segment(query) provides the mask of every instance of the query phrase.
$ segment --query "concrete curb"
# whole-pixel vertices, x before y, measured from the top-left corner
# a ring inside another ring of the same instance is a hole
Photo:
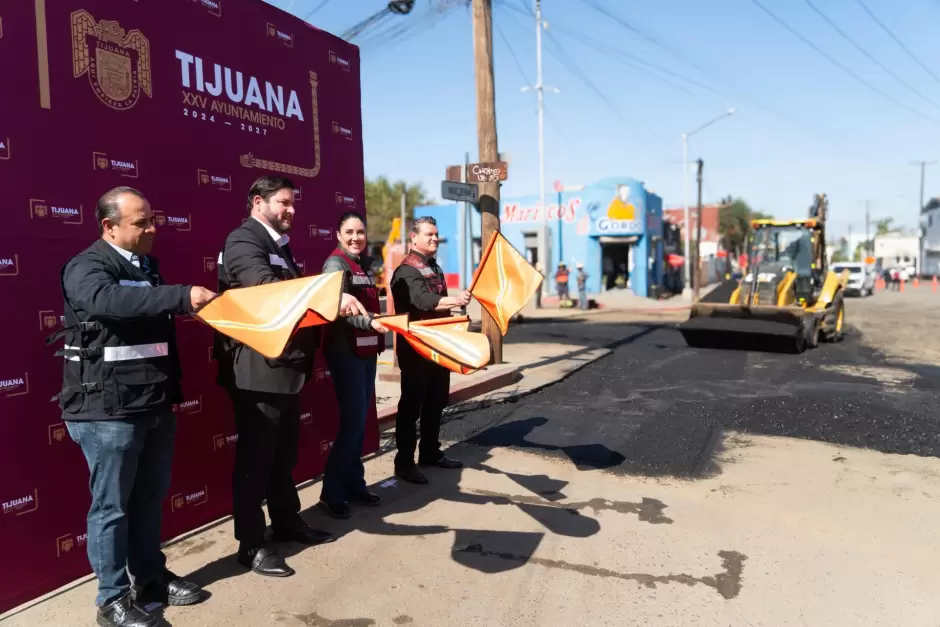
[[[480,375],[469,380],[459,382],[450,388],[448,407],[512,384],[521,379],[520,367],[498,370],[488,374]],[[397,406],[391,406],[378,411],[377,415],[380,428],[394,422],[397,416]]]

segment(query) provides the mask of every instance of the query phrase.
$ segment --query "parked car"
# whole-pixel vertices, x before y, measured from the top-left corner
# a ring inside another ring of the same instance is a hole
[[[832,270],[838,274],[847,269],[850,274],[845,290],[846,295],[865,296],[869,296],[874,293],[876,276],[874,268],[862,262],[841,262],[833,265]]]

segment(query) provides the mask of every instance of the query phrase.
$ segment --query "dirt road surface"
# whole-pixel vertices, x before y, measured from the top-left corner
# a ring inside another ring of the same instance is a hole
[[[166,610],[170,624],[199,626],[276,625],[283,627],[596,625],[719,626],[935,626],[940,624],[937,566],[940,561],[940,421],[938,403],[940,340],[931,323],[940,298],[928,288],[847,301],[847,322],[855,325],[844,342],[795,355],[687,349],[669,315],[645,318],[615,313],[514,327],[512,342],[571,344],[573,351],[610,344],[612,352],[555,384],[513,402],[450,411],[445,429],[451,454],[468,464],[463,471],[430,471],[430,486],[405,485],[392,480],[391,455],[380,455],[367,463],[368,478],[386,500],[380,508],[358,511],[350,521],[333,522],[314,509],[319,483],[302,492],[308,522],[340,536],[336,543],[310,549],[291,544],[283,548],[298,575],[284,580],[258,578],[235,564],[231,522],[218,525],[168,548],[171,567],[208,587],[214,596],[204,605]],[[94,588],[89,582],[11,617],[4,627],[92,625]]]

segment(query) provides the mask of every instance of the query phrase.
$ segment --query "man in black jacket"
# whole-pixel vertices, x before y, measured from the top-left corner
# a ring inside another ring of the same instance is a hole
[[[180,370],[175,339],[174,315],[195,313],[215,295],[201,286],[164,285],[156,259],[149,256],[155,235],[154,216],[146,199],[136,190],[120,186],[103,195],[96,208],[101,238],[66,264],[60,278],[65,304],[65,327],[50,338],[50,342],[63,337],[64,380],[59,402],[70,437],[81,446],[89,467],[92,502],[87,519],[87,553],[98,580],[97,623],[102,626],[151,627],[159,624],[158,618],[142,608],[153,601],[174,605],[189,605],[205,599],[202,589],[167,570],[161,547],[162,502],[169,488],[176,423],[171,404],[180,400]],[[132,592],[128,571],[136,586]]]
[[[225,388],[233,404],[238,437],[233,482],[233,512],[236,538],[239,542],[238,562],[261,575],[283,577],[295,574],[278,553],[264,542],[265,520],[262,504],[266,498],[275,541],[296,541],[310,546],[334,540],[332,534],[310,528],[299,516],[300,502],[292,472],[297,460],[300,417],[299,393],[312,374],[314,353],[319,343],[319,328],[307,327],[297,332],[277,359],[269,359],[245,345],[220,334],[216,334],[215,355],[219,362],[218,383]],[[219,265],[219,291],[299,278],[302,274],[291,253],[288,236],[294,216],[294,184],[287,178],[264,176],[255,181],[248,195],[249,219],[227,236]],[[341,313],[366,313],[356,299],[344,293]]]

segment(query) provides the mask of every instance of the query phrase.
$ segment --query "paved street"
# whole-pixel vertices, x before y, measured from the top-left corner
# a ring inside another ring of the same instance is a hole
[[[469,464],[462,472],[431,471],[431,486],[403,485],[391,480],[391,455],[380,455],[367,462],[368,477],[387,500],[381,508],[358,512],[350,521],[334,522],[311,508],[307,520],[340,535],[339,542],[307,550],[291,545],[286,553],[299,575],[285,580],[266,580],[244,573],[230,556],[236,547],[228,521],[169,547],[172,568],[208,586],[214,597],[199,607],[168,609],[165,617],[174,625],[366,626],[371,625],[597,625],[936,626],[940,621],[936,568],[940,555],[936,521],[940,518],[940,419],[937,415],[940,338],[931,323],[940,295],[925,288],[847,301],[847,321],[853,326],[844,342],[795,355],[688,349],[673,324],[684,314],[672,312],[643,316],[619,312],[517,325],[510,330],[507,359],[511,360],[513,344],[526,344],[530,356],[543,349],[546,359],[522,366],[524,378],[556,362],[611,347],[610,353],[548,387],[498,403],[468,403],[449,412],[445,432],[452,454]],[[84,584],[7,620],[11,627],[90,624],[93,585]],[[301,492],[306,507],[316,503],[318,483]]]

